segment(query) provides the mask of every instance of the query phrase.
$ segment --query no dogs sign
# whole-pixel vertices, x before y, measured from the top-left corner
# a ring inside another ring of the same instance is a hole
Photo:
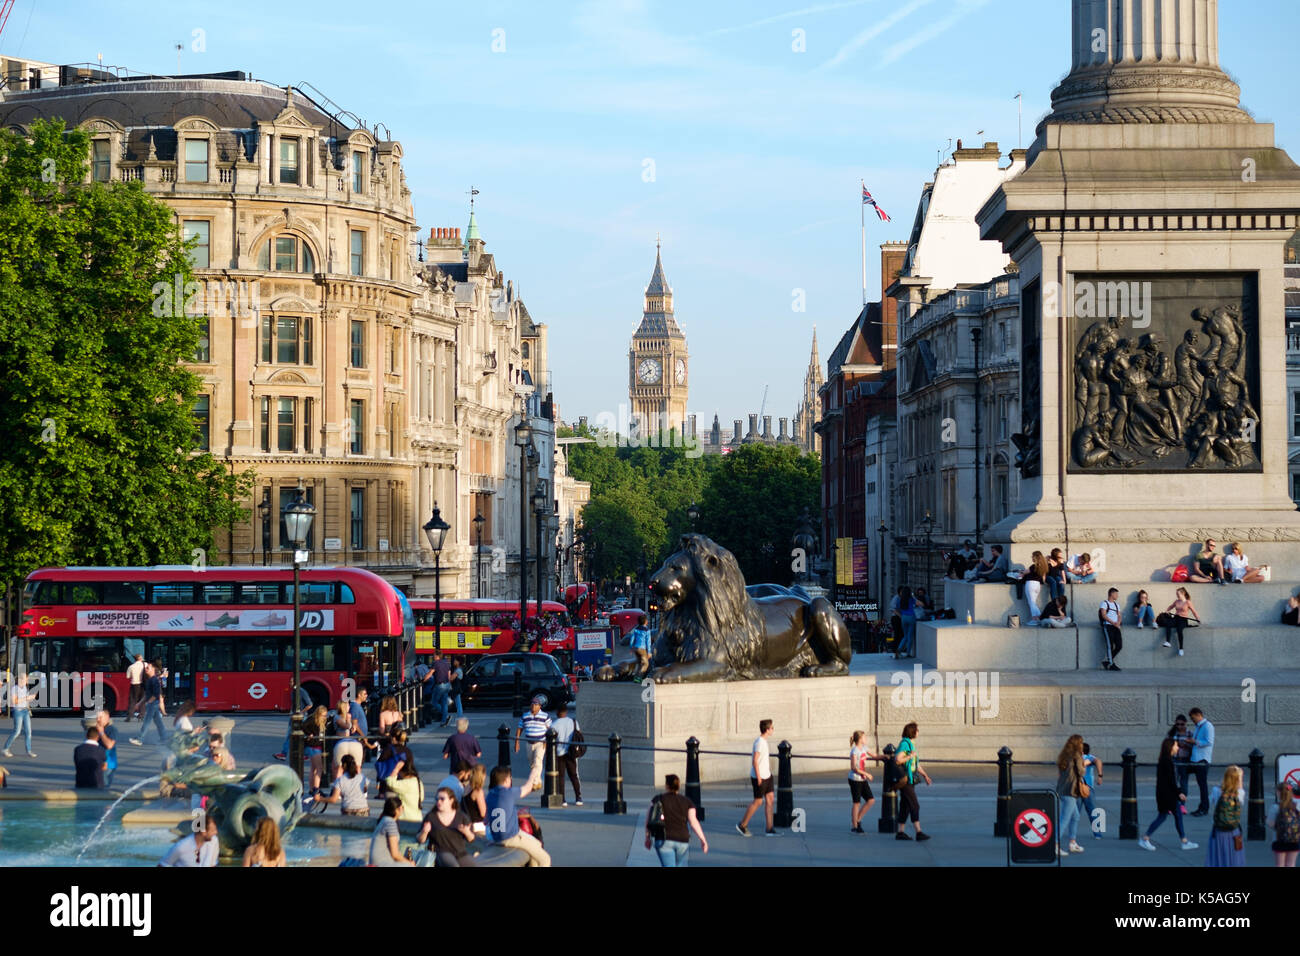
[[[1010,815],[1013,822],[1007,839],[1009,864],[1049,864],[1058,862],[1056,846],[1057,796],[1054,791],[1021,791],[1013,790],[1010,795]]]

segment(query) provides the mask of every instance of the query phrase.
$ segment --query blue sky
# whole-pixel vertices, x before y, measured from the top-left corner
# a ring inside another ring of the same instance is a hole
[[[384,123],[405,148],[407,176],[421,226],[465,226],[470,185],[479,189],[478,219],[489,250],[522,292],[533,318],[548,324],[555,393],[565,419],[614,411],[626,400],[627,346],[639,318],[657,233],[692,357],[690,405],[704,429],[717,411],[725,424],[757,410],[768,385],[767,414],[793,416],[816,323],[823,363],[861,302],[858,181],[863,178],[894,223],[868,222],[868,289],[879,290],[877,242],[907,237],[920,190],[951,143],[997,141],[1005,152],[1017,145],[1016,92],[1023,92],[1026,146],[1070,60],[1070,4],[1064,0],[765,0],[689,3],[676,0],[343,4],[97,2],[92,5],[17,0],[0,42],[5,54],[57,62],[103,61],[138,71],[174,72],[178,42],[185,73],[239,69],[276,84],[307,81],[368,123]],[[1278,144],[1300,158],[1293,55],[1300,10],[1295,0],[1220,4],[1220,60],[1243,88],[1243,105],[1277,128]],[[194,30],[203,30],[205,52],[192,51]],[[804,290],[806,311],[794,312],[795,290]]]

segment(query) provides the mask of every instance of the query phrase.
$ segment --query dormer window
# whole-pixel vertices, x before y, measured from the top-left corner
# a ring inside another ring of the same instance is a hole
[[[98,182],[109,182],[111,178],[111,145],[108,139],[97,139],[92,142],[92,180]]]
[[[352,152],[352,193],[359,195],[364,195],[364,155],[360,152]]]
[[[279,181],[283,184],[299,184],[299,140],[295,138],[281,138],[279,146]]]
[[[184,152],[185,160],[185,182],[204,183],[208,182],[209,144],[207,140],[201,139],[186,139]]]

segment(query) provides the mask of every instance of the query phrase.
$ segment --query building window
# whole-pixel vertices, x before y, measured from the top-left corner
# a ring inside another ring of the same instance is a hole
[[[1293,392],[1292,398],[1293,410],[1293,437],[1300,438],[1300,392]]]
[[[1006,439],[1008,436],[1008,423],[1009,399],[1006,395],[998,397],[997,401],[998,419],[998,435],[999,439]]]
[[[350,365],[354,368],[365,368],[365,350],[364,346],[365,330],[365,322],[361,320],[351,320],[350,329]]]
[[[280,316],[276,317],[263,316],[261,328],[261,362],[270,364],[273,359],[277,364],[312,365],[312,322],[310,318]]]
[[[308,243],[293,236],[281,236],[267,241],[259,250],[257,266],[261,270],[270,271],[273,265],[275,271],[310,273],[315,273],[314,255]]]
[[[364,275],[364,232],[357,230],[350,230],[350,270],[352,275],[359,276]]]
[[[97,182],[109,182],[111,178],[111,143],[106,139],[97,139],[92,142],[92,179]]]
[[[198,434],[197,449],[205,452],[210,450],[210,396],[204,394],[197,396],[193,411],[194,420]]]
[[[295,399],[282,397],[277,400],[277,450],[284,452],[293,452],[295,448]]]
[[[354,194],[360,195],[364,194],[364,155],[360,152],[353,152],[352,157],[352,190]]]
[[[279,153],[279,181],[283,184],[299,184],[299,140],[295,138],[281,138]]]
[[[260,401],[261,450],[265,453],[270,453],[270,397],[266,396],[261,396]]]
[[[521,343],[521,352],[523,360],[528,360],[530,357],[530,343],[526,341]]]
[[[210,353],[210,317],[205,316],[198,318],[199,326],[199,338],[194,357],[194,361],[200,363],[207,363],[211,362]]]
[[[350,548],[354,551],[364,550],[365,532],[365,496],[364,489],[356,488],[351,490]]]
[[[313,398],[305,398],[303,401],[303,451],[310,454],[312,450],[312,422]]]
[[[186,220],[183,224],[182,234],[185,241],[194,240],[194,244],[189,253],[192,267],[198,269],[205,269],[210,267],[210,222],[203,220]]]
[[[1009,487],[1008,476],[1004,474],[998,474],[996,477],[996,491],[999,510],[999,519],[1006,518],[1009,514]]]
[[[286,510],[297,498],[297,489],[281,487],[279,491],[280,533],[280,546],[282,550],[291,550],[293,546],[283,517]],[[319,521],[313,521],[309,528],[305,541],[305,549],[314,551],[314,536],[315,528]],[[314,505],[314,489],[310,485],[303,489],[304,499],[309,504]],[[291,585],[284,590],[292,598]],[[245,585],[244,594],[248,593],[248,586]]]
[[[350,404],[351,444],[351,453],[359,455],[364,453],[363,429],[364,423],[364,400],[351,400]]]
[[[1292,473],[1292,499],[1300,506],[1300,473]]]
[[[200,182],[205,184],[208,180],[209,144],[207,140],[199,139],[186,139],[184,152],[185,160],[185,182]]]

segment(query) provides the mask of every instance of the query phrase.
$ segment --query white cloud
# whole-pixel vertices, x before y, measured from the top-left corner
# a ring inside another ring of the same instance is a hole
[[[930,4],[934,0],[912,0],[907,5],[897,10],[888,17],[876,23],[854,36],[849,42],[842,46],[833,58],[819,68],[825,70],[835,68],[847,60],[865,45],[919,9]]]

